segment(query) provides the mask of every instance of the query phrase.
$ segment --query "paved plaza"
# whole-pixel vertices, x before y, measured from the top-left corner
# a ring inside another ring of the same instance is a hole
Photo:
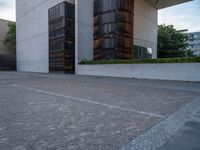
[[[185,82],[145,80],[118,78],[96,77],[80,76],[60,74],[46,74],[28,73],[6,72],[0,72],[0,150],[118,150],[145,150],[149,149],[172,150],[178,149],[183,150],[200,150],[200,141],[200,83],[196,82]]]

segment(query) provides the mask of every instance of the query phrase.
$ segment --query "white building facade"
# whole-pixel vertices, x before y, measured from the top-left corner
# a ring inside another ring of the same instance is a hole
[[[93,60],[94,46],[93,40],[94,40],[93,34],[94,28],[93,18],[94,16],[94,0],[36,0],[32,1],[24,0],[16,1],[16,6],[17,14],[16,18],[17,32],[17,70],[25,72],[36,72],[49,73],[49,33],[48,14],[48,10],[58,4],[64,1],[75,5],[75,68],[75,72],[78,72],[78,67],[76,67],[80,61],[85,60]],[[191,0],[134,0],[133,17],[133,45],[135,45],[147,48],[151,50],[153,59],[157,57],[157,15],[158,10],[167,7],[186,2]]]

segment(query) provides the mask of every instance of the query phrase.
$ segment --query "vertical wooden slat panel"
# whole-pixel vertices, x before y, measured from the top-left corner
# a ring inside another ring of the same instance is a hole
[[[94,58],[95,60],[106,59],[128,59],[132,58],[133,40],[133,16],[134,4],[134,0],[95,0],[94,7],[95,7],[94,18]]]
[[[72,4],[65,2],[63,2],[49,9],[49,70],[52,71],[64,71],[68,73],[74,72],[75,70],[75,19],[75,6]]]

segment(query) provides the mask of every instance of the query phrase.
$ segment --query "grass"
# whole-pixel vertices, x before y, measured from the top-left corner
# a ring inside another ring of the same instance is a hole
[[[98,64],[144,64],[151,63],[149,64],[160,63],[200,63],[200,57],[188,57],[186,58],[166,58],[150,59],[135,59],[119,60],[104,60],[88,61],[82,61],[80,64],[86,65],[89,64],[93,65]]]

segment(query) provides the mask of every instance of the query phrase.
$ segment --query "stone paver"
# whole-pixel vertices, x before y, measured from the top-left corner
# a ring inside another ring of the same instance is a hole
[[[194,121],[189,121],[187,122],[186,122],[172,138],[159,150],[199,150],[200,148],[200,122]]]
[[[80,150],[84,149],[93,150],[104,150],[119,149],[125,146],[132,140],[158,123],[164,120],[182,108],[190,104],[196,97],[200,96],[200,83],[179,82],[165,81],[141,80],[117,78],[106,78],[81,76],[65,75],[59,74],[55,75],[27,73],[1,72],[0,75],[0,149],[7,150],[33,150],[47,150],[51,149],[72,150],[76,149]]]
[[[170,148],[171,144],[166,144],[174,135],[176,135],[180,128],[189,122],[190,126],[192,124],[196,124],[195,122],[191,122],[190,119],[192,119],[194,114],[196,114],[200,108],[200,97],[198,97],[192,101],[175,113],[151,128],[151,129],[142,134],[127,145],[122,148],[121,150],[156,150],[164,146],[165,144],[167,145],[163,147],[168,147],[165,149],[168,149],[173,150]],[[178,142],[178,140],[173,140],[174,144],[172,145],[176,146],[176,142]],[[198,130],[199,126],[198,124],[196,128],[196,130]],[[194,136],[197,141],[199,137]],[[177,136],[180,138],[181,134]],[[200,137],[199,133],[196,134]],[[180,141],[179,143],[179,148],[180,146]],[[176,149],[172,149],[174,150],[176,150]]]

